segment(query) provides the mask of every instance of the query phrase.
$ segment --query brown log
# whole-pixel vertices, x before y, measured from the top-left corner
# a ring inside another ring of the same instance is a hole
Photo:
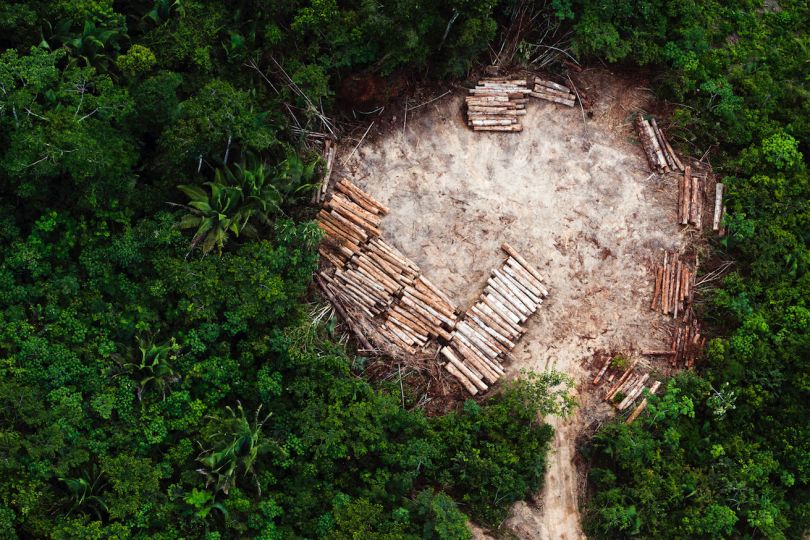
[[[455,335],[463,339],[466,338],[466,340],[476,346],[480,350],[486,354],[488,358],[496,358],[500,353],[500,351],[489,343],[487,339],[477,332],[464,321],[460,321],[456,326],[456,331]]]
[[[661,132],[654,117],[650,120],[651,126],[661,149],[667,165],[672,171],[676,170],[676,165],[674,161],[668,152],[666,143],[662,133]]]
[[[685,191],[686,193],[685,184],[685,178],[681,175],[678,180],[678,184],[679,188],[678,192],[677,209],[677,217],[678,223],[685,223],[684,218],[684,213]]]
[[[397,293],[403,287],[399,283],[378,266],[369,258],[364,254],[360,254],[360,255],[353,257],[351,261],[356,267],[365,273],[368,274],[387,289],[393,293]]]
[[[523,128],[521,124],[516,124],[509,126],[473,126],[473,131],[486,131],[509,132],[521,132]]]
[[[642,412],[646,409],[649,400],[645,397],[640,403],[634,410],[625,422],[628,425],[635,421]],[[660,381],[655,381],[652,386],[649,390],[649,395],[654,395],[660,385]]]
[[[647,120],[644,120],[644,126],[648,137],[654,150],[659,168],[665,171],[669,169],[661,147],[650,124]]]
[[[668,141],[662,130],[661,134],[664,140],[667,151],[675,163],[676,166],[679,171],[684,172],[685,168],[683,164],[680,160]]]
[[[664,269],[662,291],[662,313],[667,314],[669,307],[668,303],[669,295],[669,290],[668,290],[670,278],[670,267],[668,263],[668,252],[665,252],[664,257],[664,262],[663,267]]]
[[[676,261],[676,270],[674,284],[673,300],[674,306],[674,312],[673,316],[677,319],[680,302],[680,291],[681,283],[682,265],[680,261]]]
[[[663,267],[657,266],[655,274],[656,274],[655,279],[654,289],[650,306],[650,310],[655,310],[658,303],[660,299],[660,291],[662,283],[663,271]]]
[[[439,298],[445,302],[456,312],[456,307],[451,299],[440,289],[434,284],[423,274],[419,276],[419,281],[417,284],[417,289],[421,285],[418,283],[421,282],[425,286],[434,294]]]
[[[465,315],[485,331],[503,347],[507,348],[507,352],[515,347],[517,345],[510,340],[508,336],[500,330],[500,328],[495,325],[488,322],[488,317],[484,317],[471,310]]]
[[[632,387],[627,395],[618,406],[618,410],[622,411],[634,402],[640,394],[644,387],[644,385],[649,378],[649,374],[644,374],[641,378],[638,383]]]
[[[388,253],[401,262],[401,264],[408,267],[415,272],[420,272],[419,267],[411,260],[401,253],[401,252],[381,238],[377,238],[370,240],[375,246]]]
[[[335,232],[339,233],[338,236],[348,239],[357,244],[363,244],[367,240],[359,232],[356,227],[347,225],[334,217],[328,212],[322,209],[319,212],[317,216],[318,220],[331,228]]]
[[[385,215],[390,212],[389,208],[358,187],[344,179],[343,179],[338,182],[339,189],[351,199],[359,205],[374,213],[378,213]]]
[[[607,393],[605,397],[605,401],[610,401],[614,394],[618,392],[618,391],[630,377],[633,372],[632,366],[627,369],[614,385]]]
[[[520,326],[500,311],[500,308],[493,308],[494,302],[489,300],[483,295],[477,305],[478,309],[499,322],[503,326],[509,328],[511,334],[510,338],[514,340],[518,338],[524,331]]]
[[[342,319],[346,325],[352,332],[365,349],[370,351],[374,350],[371,344],[363,333],[359,329],[337,299],[327,287],[325,282],[316,274],[315,279],[321,289],[327,297],[335,310]]]
[[[440,299],[433,295],[427,294],[414,287],[410,286],[407,288],[408,294],[420,300],[434,309],[449,319],[455,319],[455,314],[449,306]]]
[[[334,193],[328,203],[331,205],[335,205],[346,208],[349,211],[362,218],[377,228],[382,220],[382,216],[368,211],[347,197],[340,193]]]
[[[653,146],[649,138],[644,120],[641,114],[638,112],[634,121],[638,137],[651,170],[658,170],[658,160]]]
[[[480,374],[483,381],[491,385],[495,383],[499,379],[500,375],[492,370],[489,366],[475,355],[466,356],[460,351],[447,346],[442,348],[442,354],[448,359],[448,355],[444,351],[444,349],[448,349],[455,356],[458,361],[466,363],[469,366],[476,369]]]
[[[490,287],[486,287],[484,290],[484,294],[500,303],[508,312],[514,314],[518,319],[519,323],[524,323],[527,319],[527,315],[523,313],[520,309],[515,306],[506,298]]]
[[[526,306],[514,295],[511,292],[498,282],[496,282],[490,278],[487,283],[487,285],[484,290],[485,293],[493,291],[509,303],[506,305],[511,305],[521,316],[524,320],[533,313],[527,306]]]
[[[562,99],[569,100],[574,100],[575,98],[574,94],[568,89],[564,91],[559,90],[551,88],[541,85],[535,85],[533,91],[537,93],[550,95],[558,97]]]

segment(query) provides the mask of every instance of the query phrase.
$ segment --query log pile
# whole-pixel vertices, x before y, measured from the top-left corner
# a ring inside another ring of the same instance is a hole
[[[522,325],[537,309],[549,292],[544,288],[542,275],[508,244],[503,244],[502,248],[508,256],[501,268],[492,270],[486,286],[477,303],[471,307],[457,323],[446,346],[442,347],[440,353],[447,362],[444,367],[452,375],[473,395],[486,390],[504,374],[501,359],[507,358],[526,329]]]
[[[638,136],[651,170],[659,172],[680,171],[684,172],[685,168],[667,140],[663,132],[658,126],[654,117],[649,121],[643,118],[642,114],[637,114],[635,120],[635,124]]]
[[[574,106],[576,98],[575,94],[567,86],[550,81],[538,78],[535,78],[533,90],[529,94],[530,96],[570,107]]]
[[[319,272],[317,281],[348,326],[367,349],[373,349],[371,342],[390,352],[392,346],[397,350],[413,354],[418,349],[426,347],[431,340],[441,338],[448,341],[456,322],[456,308],[447,296],[427,279],[416,264],[383,239],[379,228],[382,217],[388,213],[388,208],[346,180],[340,180],[335,187],[335,191],[318,214],[317,221],[326,234],[319,250],[321,256],[333,266]]]
[[[660,310],[664,314],[671,314],[674,318],[678,317],[679,312],[684,314],[691,305],[694,296],[695,278],[696,271],[690,268],[689,264],[682,262],[676,254],[665,252],[662,264],[657,266],[655,270],[655,281],[652,299],[650,305],[651,310]]]
[[[670,363],[672,367],[679,367],[692,368],[697,358],[701,356],[706,344],[707,338],[701,335],[700,327],[698,321],[690,310],[678,323],[673,331],[670,353]]]
[[[693,174],[691,166],[686,165],[683,176],[679,180],[678,215],[678,222],[682,225],[692,224],[700,231],[703,226],[703,219],[705,200],[706,199],[704,187],[707,181],[707,177],[702,175]]]
[[[591,383],[595,386],[606,385],[607,389],[603,400],[609,402],[620,411],[626,410],[640,397],[644,396],[644,390],[647,389],[649,395],[654,395],[661,385],[661,381],[651,381],[649,374],[637,372],[635,362],[626,369],[615,366],[612,358],[609,354]],[[641,403],[635,408],[626,421],[628,425],[633,422],[647,406],[647,398],[643,397]],[[648,387],[646,386],[649,382],[653,383]]]
[[[522,124],[519,118],[527,113],[525,107],[529,90],[526,86],[526,80],[510,80],[503,78],[487,78],[481,80],[477,86],[469,91],[470,95],[466,97],[468,125],[475,131],[493,131],[516,132],[522,131]]]

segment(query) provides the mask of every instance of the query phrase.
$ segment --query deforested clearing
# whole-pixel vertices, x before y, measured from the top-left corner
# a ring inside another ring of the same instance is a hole
[[[581,538],[577,498],[580,477],[575,465],[575,438],[596,418],[607,416],[609,407],[591,398],[585,376],[591,368],[587,361],[596,350],[620,351],[628,355],[669,345],[663,317],[649,309],[652,261],[664,250],[679,251],[685,243],[674,218],[677,183],[650,173],[641,149],[634,142],[631,112],[622,105],[626,92],[604,92],[592,118],[584,119],[580,110],[537,100],[528,105],[521,133],[476,133],[466,127],[462,112],[463,92],[457,92],[411,113],[405,122],[392,122],[391,128],[363,142],[339,172],[389,206],[390,214],[381,222],[382,235],[421,267],[422,271],[464,310],[474,303],[490,273],[501,261],[500,245],[506,241],[520,250],[545,276],[551,292],[544,305],[527,323],[528,331],[513,352],[514,361],[507,366],[507,376],[519,377],[522,369],[542,370],[553,367],[576,378],[580,410],[569,420],[549,419],[557,432],[543,490],[530,502],[517,504],[505,526],[520,538]],[[347,157],[353,148],[342,149]]]

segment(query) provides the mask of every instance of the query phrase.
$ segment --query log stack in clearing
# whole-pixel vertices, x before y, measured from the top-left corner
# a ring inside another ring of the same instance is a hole
[[[614,366],[612,357],[607,356],[592,383],[596,387],[604,385],[607,389],[603,400],[610,403],[620,411],[628,409],[639,397],[643,397],[642,401],[633,411],[625,423],[632,423],[646,407],[648,398],[644,397],[644,389],[648,390],[649,395],[655,394],[661,385],[660,381],[651,380],[649,373],[643,373],[635,369],[635,363],[626,369]]]
[[[647,160],[652,171],[663,172],[676,171],[674,170],[684,171],[685,167],[676,154],[667,140],[663,132],[658,126],[654,117],[649,122],[641,114],[637,114],[635,121],[636,130]]]
[[[665,252],[662,264],[655,267],[655,279],[653,295],[650,305],[651,310],[659,310],[665,314],[671,314],[676,319],[679,313],[684,314],[690,306],[694,296],[695,278],[695,270],[688,263],[684,262],[674,253]]]
[[[473,395],[486,390],[499,379],[504,372],[501,361],[508,356],[526,329],[521,325],[534,313],[548,293],[543,284],[543,277],[511,246],[504,244],[501,248],[509,255],[501,267],[492,271],[478,302],[469,309],[457,323],[446,346],[441,348],[440,354],[447,363],[443,366]]]
[[[468,125],[475,131],[493,131],[516,132],[522,131],[522,124],[519,118],[527,113],[525,107],[529,90],[526,86],[526,80],[510,80],[503,78],[487,78],[481,80],[477,86],[469,91],[470,95],[466,97]]]
[[[528,94],[533,97],[560,104],[570,107],[574,107],[576,96],[567,86],[539,78],[535,78],[533,91]]]
[[[701,334],[698,322],[693,313],[692,304],[694,298],[696,269],[673,254],[665,252],[662,265],[657,266],[653,297],[650,307],[665,314],[671,314],[676,320],[676,325],[673,331],[670,351],[649,351],[643,353],[648,356],[669,356],[671,366],[691,368],[704,349],[706,340]]]
[[[390,350],[390,346],[412,354],[436,338],[449,339],[456,322],[456,308],[447,296],[422,275],[418,266],[382,238],[379,227],[382,217],[389,212],[386,207],[346,180],[340,180],[335,187],[335,191],[317,216],[318,224],[327,233],[318,251],[334,267],[324,269],[319,273],[317,281],[359,341],[368,349],[378,347]]]

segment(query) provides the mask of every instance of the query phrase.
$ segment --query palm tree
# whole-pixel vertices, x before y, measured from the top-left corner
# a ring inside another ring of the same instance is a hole
[[[242,189],[237,186],[229,186],[222,183],[218,170],[214,182],[207,182],[203,184],[209,188],[210,194],[200,186],[190,185],[182,185],[178,186],[190,199],[187,205],[182,205],[192,213],[183,216],[178,226],[183,229],[196,228],[191,247],[192,252],[201,241],[203,253],[207,254],[215,247],[221,252],[230,232],[238,237],[247,224],[252,214],[248,208],[243,208],[243,196]]]
[[[190,199],[187,205],[181,205],[190,211],[178,224],[181,229],[197,228],[190,247],[192,252],[201,242],[203,253],[208,254],[215,246],[220,254],[231,233],[237,238],[241,234],[252,237],[258,233],[250,220],[254,219],[267,226],[275,215],[283,213],[282,205],[296,202],[315,185],[311,183],[318,160],[305,163],[290,149],[287,158],[275,167],[268,167],[263,161],[251,156],[236,165],[233,170],[226,166],[216,170],[213,181],[204,183],[208,190],[196,185],[182,185],[178,186]]]
[[[242,472],[243,476],[252,475],[260,496],[261,490],[254,469],[254,464],[260,455],[278,447],[275,442],[265,437],[263,433],[263,426],[270,419],[271,413],[260,419],[261,404],[257,409],[252,420],[248,418],[241,403],[238,403],[236,411],[227,405],[228,417],[210,417],[212,430],[207,438],[211,447],[203,452],[198,460],[204,467],[197,470],[207,478],[207,487],[213,483],[215,492],[220,491],[227,495],[231,487],[235,485],[238,472]]]

